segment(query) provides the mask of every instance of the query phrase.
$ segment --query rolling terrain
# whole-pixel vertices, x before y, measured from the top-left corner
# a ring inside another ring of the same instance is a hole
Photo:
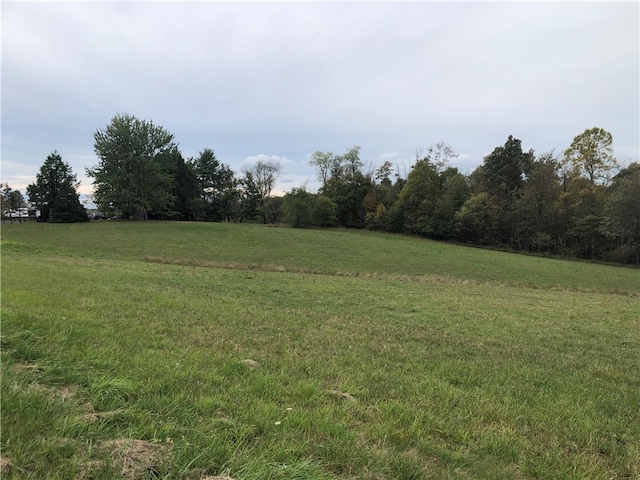
[[[2,478],[31,478],[328,479],[529,479],[640,478],[640,272],[634,269],[534,257],[463,247],[403,236],[348,230],[304,230],[237,224],[105,221],[86,224],[29,224],[2,226]]]

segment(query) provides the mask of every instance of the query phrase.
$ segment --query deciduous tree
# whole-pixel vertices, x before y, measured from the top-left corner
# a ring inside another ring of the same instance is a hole
[[[640,264],[640,164],[632,163],[613,178],[605,203],[601,227],[601,231],[612,241],[610,257],[617,262]]]
[[[321,187],[325,186],[330,176],[333,163],[334,156],[332,152],[326,152],[316,151],[311,155],[310,164],[316,168],[318,178],[322,183]]]
[[[245,175],[250,174],[252,186],[256,188],[259,195],[259,208],[263,219],[263,223],[267,223],[266,199],[270,196],[281,170],[279,162],[271,160],[265,161],[259,160],[253,165],[245,169]]]
[[[169,211],[174,201],[171,192],[173,184],[173,177],[169,162],[162,161],[169,155],[175,154],[178,150],[173,136],[162,127],[127,114],[119,114],[114,117],[104,129],[98,129],[94,134],[94,149],[99,159],[98,165],[87,169],[87,174],[94,179],[94,200],[101,211],[117,211],[126,218],[147,219],[151,213],[161,213]]]
[[[561,192],[561,185],[558,173],[558,162],[552,152],[543,155],[534,162],[526,183],[522,188],[515,202],[513,210],[514,220],[516,226],[514,236],[516,249],[535,251],[539,253],[550,250],[554,244],[560,231],[555,206]]]
[[[585,176],[592,184],[608,184],[612,172],[619,168],[619,164],[613,154],[613,137],[609,132],[601,128],[595,127],[587,130],[576,136],[569,148],[564,151],[564,163],[572,170],[574,175]]]
[[[9,210],[16,210],[27,207],[27,204],[23,195],[19,190],[14,190],[6,183],[0,183],[0,207],[3,217]]]

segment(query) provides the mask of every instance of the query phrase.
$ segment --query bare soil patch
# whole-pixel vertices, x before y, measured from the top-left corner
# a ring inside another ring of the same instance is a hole
[[[330,390],[326,392],[332,396],[349,402],[356,403],[357,399],[350,394],[345,392],[341,392],[336,390]]]
[[[251,359],[244,359],[246,360],[242,360],[240,363],[250,368],[251,370],[258,369],[261,367],[259,363]]]
[[[0,457],[0,476],[4,475],[8,475],[11,471],[13,467],[13,464],[9,458],[4,457]]]
[[[95,447],[98,454],[108,456],[111,464],[121,469],[121,476],[126,479],[135,480],[146,478],[150,472],[157,472],[157,468],[163,463],[169,453],[169,447],[165,444],[154,443],[141,440],[127,438],[102,442]],[[81,478],[90,478],[91,471],[96,469],[102,466],[103,462],[92,460],[84,463],[81,469]]]
[[[34,372],[39,373],[43,371],[42,367],[40,365],[33,363],[18,363],[11,365],[11,369],[14,373],[19,374],[25,374]]]

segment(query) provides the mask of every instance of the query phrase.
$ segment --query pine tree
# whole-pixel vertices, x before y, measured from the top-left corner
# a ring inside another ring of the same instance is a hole
[[[55,151],[48,156],[37,175],[35,183],[28,186],[27,191],[30,200],[41,213],[39,221],[66,223],[88,221],[87,211],[79,200],[79,196],[76,190],[79,184],[69,165],[63,161],[60,155]]]

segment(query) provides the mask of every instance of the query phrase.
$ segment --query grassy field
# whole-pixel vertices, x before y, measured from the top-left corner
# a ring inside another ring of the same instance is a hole
[[[347,230],[299,230],[251,225],[160,222],[97,222],[79,225],[26,224],[2,226],[2,478],[101,479],[418,479],[640,479],[640,270],[530,257],[437,243],[408,237]]]

